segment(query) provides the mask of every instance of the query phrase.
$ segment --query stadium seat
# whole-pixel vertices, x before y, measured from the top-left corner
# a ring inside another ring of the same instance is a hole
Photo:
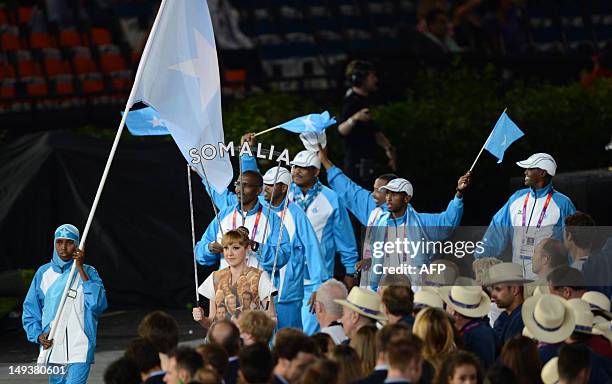
[[[32,60],[19,60],[18,63],[18,67],[19,77],[22,78],[34,76],[40,76],[41,74],[40,68],[39,68],[37,63]]]
[[[34,49],[38,49],[51,48],[56,46],[55,42],[51,36],[46,32],[31,32],[30,37],[30,48]]]
[[[45,70],[45,72],[48,77],[51,77],[62,74],[70,74],[71,72],[70,67],[68,62],[64,60],[56,58],[45,58],[43,62]]]
[[[15,79],[11,78],[5,78],[1,80],[0,85],[0,98],[6,99],[10,99],[15,98],[16,94],[15,83]]]
[[[111,35],[108,29],[104,28],[92,28],[90,32],[91,34],[91,41],[93,45],[99,45],[97,46],[103,45],[112,44],[112,40]]]
[[[132,78],[131,71],[127,70],[122,71],[118,71],[111,74],[111,83],[112,89],[116,91],[120,91],[129,90],[131,84]]]
[[[28,80],[26,84],[26,92],[28,96],[35,97],[39,97],[48,95],[48,90],[47,85],[44,78],[40,77],[33,77]]]
[[[11,78],[15,78],[16,75],[14,66],[8,63],[7,63],[0,65],[0,79]]]
[[[112,72],[119,71],[126,69],[125,61],[121,55],[112,53],[108,53],[110,54],[105,54],[101,55],[100,60],[100,65],[103,73],[108,74]]]
[[[73,75],[59,75],[54,78],[55,87],[54,88],[56,94],[61,95],[73,94],[75,92],[73,79]]]
[[[2,34],[1,41],[1,45],[2,51],[11,51],[18,50],[22,49],[22,45],[17,33],[13,31],[7,31]]]
[[[65,30],[61,30],[59,33],[59,45],[62,47],[73,47],[82,46],[83,44],[81,37],[77,31],[70,29]]]
[[[29,23],[32,18],[33,11],[33,7],[19,7],[17,10],[17,20],[19,24],[24,25]]]
[[[74,69],[76,74],[85,74],[95,72],[97,71],[97,67],[93,59],[85,57],[75,57],[73,60]]]
[[[6,11],[2,9],[0,9],[0,26],[2,26],[8,24],[9,22],[8,16]]]
[[[81,88],[84,93],[89,94],[94,93],[98,93],[104,91],[104,84],[102,76],[100,73],[91,73],[80,76]]]

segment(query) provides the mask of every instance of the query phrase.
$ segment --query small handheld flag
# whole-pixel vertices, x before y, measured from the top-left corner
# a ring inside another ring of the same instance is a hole
[[[169,135],[170,133],[166,127],[166,123],[155,110],[149,107],[131,111],[130,111],[126,119],[126,123],[131,134],[135,136],[150,136]]]
[[[296,118],[276,126],[257,133],[254,135],[257,136],[279,128],[282,128],[294,133],[303,133],[312,132],[319,133],[325,131],[326,128],[336,123],[336,119],[332,118],[327,110],[320,114],[311,114]]]
[[[495,125],[491,134],[485,145],[485,149],[498,158],[498,163],[501,163],[505,152],[512,143],[524,135],[524,134],[505,112],[503,112]]]
[[[524,134],[512,120],[508,116],[505,109],[500,116],[493,129],[488,137],[469,170],[471,172],[475,166],[483,150],[486,149],[498,159],[498,163],[502,162],[504,153],[512,143],[524,135]]]

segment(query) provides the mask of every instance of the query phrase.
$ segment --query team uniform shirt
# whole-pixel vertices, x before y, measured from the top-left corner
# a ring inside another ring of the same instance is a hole
[[[477,250],[474,255],[476,258],[487,257],[499,257],[510,242],[512,245],[512,262],[522,265],[527,279],[536,277],[531,267],[534,248],[542,240],[548,238],[562,239],[564,223],[564,218],[575,213],[576,209],[569,198],[553,188],[552,182],[543,188],[538,190],[530,188],[521,189],[513,194],[507,202],[494,216],[482,240],[482,251]]]
[[[318,181],[305,195],[299,196],[301,189],[293,183],[289,186],[288,198],[300,206],[300,200],[308,201],[304,210],[316,235],[325,264],[327,276],[333,276],[336,251],[340,254],[341,260],[348,274],[353,274],[358,258],[356,242],[348,213],[335,192]],[[258,170],[255,157],[245,156],[242,158],[243,164],[243,170]],[[305,279],[304,285],[311,285],[311,282]]]
[[[487,370],[495,361],[496,352],[495,347],[496,342],[495,337],[495,333],[488,323],[480,319],[474,319],[463,327],[459,332],[460,335],[464,343],[465,349],[472,352],[479,358],[484,369]]]
[[[495,332],[497,340],[497,344],[496,348],[498,352],[501,351],[502,346],[512,337],[518,334],[521,335],[524,325],[521,315],[521,311],[522,305],[520,305],[509,314],[505,311],[500,314],[495,323],[493,328]]]
[[[276,259],[276,269],[280,268],[287,264],[290,253],[289,237],[285,229],[279,246],[277,246],[279,240],[280,220],[276,214],[268,214],[268,209],[258,202],[251,210],[243,213],[244,221],[240,212],[240,204],[229,206],[219,212],[218,216],[214,218],[195,247],[196,259],[200,265],[212,266],[220,261],[220,270],[228,266],[221,253],[214,253],[209,250],[209,244],[213,242],[221,243],[223,234],[240,226],[246,227],[249,231],[250,240],[257,242],[259,246],[256,252],[250,252],[247,256],[247,265],[259,268],[271,273]]]
[[[372,250],[376,249],[374,242],[394,242],[398,239],[402,242],[405,238],[410,242],[416,244],[434,241],[440,241],[449,237],[455,227],[459,225],[463,212],[463,200],[455,196],[450,202],[444,212],[435,214],[429,213],[417,213],[409,203],[404,214],[398,218],[393,218],[390,212],[383,213],[374,221],[372,231],[367,241]],[[421,281],[420,267],[430,262],[431,255],[425,246],[414,249],[410,248],[407,252],[396,249],[392,252],[384,252],[384,257],[372,257],[372,267],[370,273],[370,287],[376,291],[382,275],[383,268],[395,268],[408,265],[416,267],[416,273],[410,276],[414,286],[418,286]]]
[[[76,271],[64,305],[64,314],[55,334],[52,348],[47,361],[39,361],[39,363],[61,364],[86,363],[93,364],[96,341],[96,334],[99,317],[107,307],[107,302],[104,286],[95,268],[88,265],[82,265],[90,279],[84,283]],[[35,274],[23,304],[22,323],[29,342],[38,343],[39,334],[50,332],[50,323],[55,317],[63,291],[66,285],[73,261],[64,262],[55,251],[52,260],[39,268]],[[44,351],[41,345],[40,352]]]

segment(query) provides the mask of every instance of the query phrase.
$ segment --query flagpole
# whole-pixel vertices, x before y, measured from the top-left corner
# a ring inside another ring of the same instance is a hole
[[[192,189],[191,172],[191,168],[189,164],[186,165],[188,182],[189,196],[189,200],[190,214],[191,224],[192,246],[193,255],[194,275],[195,289],[196,307],[200,307],[198,289],[199,285],[197,268],[197,264],[195,246],[195,231],[193,203]]]
[[[469,172],[473,172],[472,171],[480,157],[485,147],[489,141],[492,135],[493,131],[493,128],[490,133],[485,142],[481,148],[477,156],[469,170]],[[507,110],[507,108],[506,107],[502,113],[502,114],[506,112]]]
[[[150,47],[151,37],[156,34],[159,20],[167,0],[162,0],[160,7],[144,49],[141,61],[136,74],[134,84],[131,91],[118,129],[99,185],[79,245],[79,249],[83,250],[95,212],[113,160],[126,120],[128,114],[133,102],[135,87],[142,75],[141,67],[144,67],[144,63],[148,57]],[[48,336],[48,340],[53,340],[57,331],[58,324],[60,324],[64,313],[65,304],[69,287],[76,270],[76,263],[73,262],[66,285],[64,289]],[[38,362],[46,363],[50,356],[53,346],[53,344],[50,348],[42,350],[38,358]]]
[[[274,276],[276,272],[278,257],[278,255],[280,248],[281,241],[283,237],[284,222],[286,214],[285,210],[286,210],[288,206],[289,200],[288,193],[285,199],[285,203],[282,211],[281,212],[281,222],[279,230],[279,234],[277,244],[273,265],[271,278],[272,284],[274,281]],[[272,292],[270,292],[269,297],[269,303],[272,299]],[[280,161],[279,164],[280,166]]]
[[[263,131],[255,133],[254,136],[255,137],[269,132],[277,129],[282,127],[279,125],[267,129]]]
[[[274,180],[273,181],[273,186],[269,204],[268,211],[266,217],[266,225],[264,228],[264,230],[262,238],[262,243],[267,240],[266,239],[267,229],[269,224],[269,220],[273,205],[274,193],[281,165],[279,161],[277,168]],[[258,260],[257,266],[259,269],[259,258]],[[254,237],[257,234],[253,234]]]

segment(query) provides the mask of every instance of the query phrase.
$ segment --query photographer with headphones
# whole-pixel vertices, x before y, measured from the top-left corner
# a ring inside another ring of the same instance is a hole
[[[376,144],[383,148],[389,160],[388,164],[392,171],[396,171],[396,164],[395,149],[385,135],[379,129],[370,116],[371,94],[377,90],[378,79],[373,64],[367,61],[355,60],[347,65],[346,75],[350,78],[351,87],[346,93],[341,110],[340,122],[338,130],[344,141],[345,153],[345,172],[350,178],[363,186],[371,186],[375,173]]]

